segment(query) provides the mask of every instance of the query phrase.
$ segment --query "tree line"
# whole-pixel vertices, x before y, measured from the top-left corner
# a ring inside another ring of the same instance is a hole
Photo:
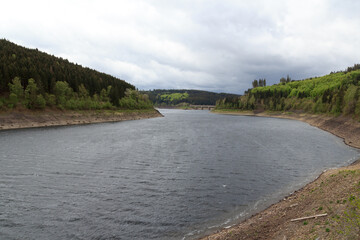
[[[46,107],[56,107],[62,109],[113,109],[118,108],[135,109],[152,107],[150,102],[147,97],[142,95],[136,91],[134,86],[120,79],[114,77],[77,64],[71,63],[67,60],[50,55],[34,49],[30,49],[19,46],[4,39],[0,39],[0,108],[12,108],[22,106],[31,109],[42,109]]]
[[[153,89],[155,90],[142,91],[142,93],[147,94],[149,98],[155,105],[162,106],[173,106],[184,103],[188,104],[197,105],[215,105],[217,100],[227,97],[236,97],[240,96],[235,94],[219,93],[199,90],[181,89],[180,90],[174,89]]]
[[[99,94],[104,89],[111,85],[112,86],[109,95],[110,101],[113,105],[118,106],[119,99],[125,96],[126,89],[136,89],[133,85],[107,74],[99,72],[89,68],[83,67],[80,65],[72,63],[65,59],[56,57],[34,49],[30,49],[19,46],[4,39],[0,39],[0,96],[9,93],[9,84],[15,77],[19,77],[22,84],[26,89],[28,83],[28,79],[32,78],[35,82],[39,91],[44,97],[45,93],[54,94],[56,82],[61,81],[66,82],[76,93],[82,83],[88,91],[90,95]]]
[[[118,106],[114,106],[110,101],[110,95],[112,87],[110,84],[106,89],[102,89],[99,94],[90,95],[89,92],[83,84],[80,84],[76,92],[71,88],[67,82],[63,81],[56,81],[54,88],[54,94],[46,93],[44,95],[40,92],[35,80],[31,78],[28,81],[25,89],[19,77],[15,77],[9,85],[10,92],[8,98],[0,98],[0,108],[6,108],[11,109],[19,107],[25,107],[29,109],[43,109],[46,107],[73,110],[84,110],[113,109],[148,109],[154,107],[146,95],[141,94],[137,91],[129,88],[125,91],[125,95],[123,98],[119,99]]]
[[[245,95],[237,98],[225,98],[217,101],[216,108],[219,109],[260,110],[281,111],[298,111],[314,113],[326,113],[352,115],[360,117],[360,65],[355,63],[354,67],[350,67],[345,71],[341,71],[327,75],[298,81],[291,80],[289,76],[280,80],[280,83],[270,86],[266,86],[249,89]]]

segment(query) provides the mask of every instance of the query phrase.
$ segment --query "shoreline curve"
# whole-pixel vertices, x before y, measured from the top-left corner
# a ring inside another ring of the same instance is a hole
[[[157,109],[152,109],[148,110],[117,111],[109,110],[104,110],[98,111],[94,110],[72,111],[48,110],[42,111],[30,111],[26,110],[20,111],[13,111],[0,113],[0,131],[3,130],[44,127],[61,126],[79,125],[99,123],[124,121],[146,119],[150,118],[163,117],[163,116]]]
[[[360,194],[360,158],[348,166],[326,170],[314,180],[281,200],[271,205],[265,209],[251,216],[229,228],[223,228],[212,234],[201,238],[203,240],[258,239],[276,239],[280,240],[295,239],[347,239],[356,233],[356,229],[354,228],[355,233],[347,230],[349,226],[344,215],[344,211],[349,211],[353,197]],[[265,111],[254,112],[248,111],[214,111],[212,113],[221,114],[281,118],[303,121],[311,125],[333,134],[343,139],[345,144],[355,148],[360,148],[360,122],[348,117],[341,116],[337,117],[321,115],[297,113],[263,112]],[[314,216],[327,213],[328,214],[324,217],[300,221],[290,221],[302,217]]]

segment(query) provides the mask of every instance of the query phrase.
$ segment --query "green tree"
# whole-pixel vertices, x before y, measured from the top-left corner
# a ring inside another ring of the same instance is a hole
[[[149,100],[147,95],[143,95],[138,92],[138,91],[131,89],[127,89],[125,92],[125,97],[119,100],[119,105],[121,108],[130,109],[146,109],[151,108],[153,107],[151,101]]]
[[[255,88],[259,86],[258,82],[259,81],[255,79],[252,83],[253,88]]]
[[[46,101],[44,97],[40,94],[38,94],[35,102],[35,108],[42,109],[44,109],[46,105]]]
[[[45,96],[46,104],[51,107],[56,105],[56,99],[55,95],[46,93]]]
[[[10,93],[9,98],[9,105],[10,103],[12,107],[16,107],[17,104],[19,100],[18,99],[17,95],[14,93]]]
[[[8,84],[10,91],[10,93],[12,93],[16,95],[18,99],[19,99],[23,98],[24,94],[24,89],[21,83],[21,81],[19,77],[15,77],[12,81],[13,82]]]
[[[80,98],[85,99],[89,97],[89,93],[88,91],[83,84],[80,84],[78,89],[78,93]]]
[[[287,75],[286,82],[287,83],[291,82],[291,79],[289,75]]]
[[[71,95],[72,91],[67,82],[61,81],[57,81],[54,88],[54,92],[56,99],[57,104],[61,107],[64,107],[66,103],[66,101],[70,95]]]
[[[26,104],[27,108],[32,109],[36,107],[37,95],[37,91],[38,89],[34,79],[30,78],[28,81],[28,84],[25,90],[25,96]]]
[[[343,113],[346,114],[351,114],[355,112],[356,104],[357,103],[359,87],[354,85],[350,85],[345,93],[344,98],[344,106]]]
[[[102,102],[106,102],[110,101],[110,94],[112,87],[113,86],[109,85],[106,90],[103,88],[100,93],[100,99]]]

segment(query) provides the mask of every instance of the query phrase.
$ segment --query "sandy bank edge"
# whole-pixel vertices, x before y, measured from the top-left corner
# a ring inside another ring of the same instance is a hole
[[[360,177],[360,159],[348,166],[335,169],[330,169],[326,171],[313,181],[276,203],[246,219],[240,223],[230,228],[220,230],[215,233],[202,238],[203,240],[238,239],[277,239],[281,240],[292,239],[323,239],[333,238],[333,234],[339,239],[347,239],[341,235],[330,231],[329,223],[328,219],[333,219],[344,212],[345,205],[330,206],[334,199],[343,199],[340,201],[345,201],[348,196],[353,193],[355,194],[357,190],[353,187],[353,183],[358,184]],[[248,111],[244,112],[228,111],[215,111],[213,113],[222,114],[248,116],[271,117],[298,120],[302,121],[326,131],[344,139],[345,144],[356,148],[360,148],[360,123],[352,118],[346,117],[335,117],[324,115],[315,115],[299,113],[260,112],[256,113]],[[322,219],[308,220],[305,226],[304,221],[295,222],[291,222],[291,219],[314,215],[325,212],[330,212],[329,216]],[[346,180],[342,178],[336,179],[331,177],[336,176],[348,171],[356,171],[356,176]],[[328,188],[321,189],[322,185],[330,181]],[[322,211],[318,213],[320,206],[328,206]],[[320,189],[322,190],[316,194],[313,194],[314,189]],[[337,226],[331,222],[331,226],[335,228],[339,228],[343,226]]]
[[[125,111],[71,111],[48,110],[46,111],[15,111],[0,113],[0,130],[18,129],[25,128],[45,127],[56,126],[76,125],[122,121],[131,120],[135,120],[159,117],[164,117],[161,113],[155,109],[153,110]]]

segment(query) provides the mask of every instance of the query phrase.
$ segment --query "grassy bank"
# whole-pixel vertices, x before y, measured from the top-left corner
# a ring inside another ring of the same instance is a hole
[[[66,110],[64,111],[56,109],[49,109],[36,111],[32,110],[23,109],[21,110],[13,110],[0,112],[0,130],[10,129],[25,128],[39,127],[58,126],[71,125],[86,124],[106,122],[113,122],[129,120],[134,120],[148,118],[160,117],[162,116],[156,109],[130,110],[80,110],[74,111]]]
[[[282,239],[358,239],[360,231],[360,163],[356,162],[350,166],[337,169],[332,169],[324,173],[317,179],[288,197],[235,226],[218,232],[202,239]],[[303,121],[343,138],[345,143],[354,147],[360,148],[360,123],[352,118],[341,116],[312,114],[288,112],[256,111],[222,110],[216,110],[215,113],[237,115],[251,116],[272,117],[291,119]],[[321,215],[321,217],[292,221],[298,218],[313,216]]]

